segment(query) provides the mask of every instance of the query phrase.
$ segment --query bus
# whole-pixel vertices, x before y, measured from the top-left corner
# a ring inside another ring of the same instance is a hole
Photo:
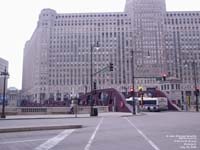
[[[168,110],[168,101],[166,97],[143,97],[143,103],[141,99],[142,99],[141,97],[135,97],[136,104],[139,104],[141,110],[154,111],[161,111]],[[131,105],[132,105],[132,97],[128,98],[127,97],[126,102]]]

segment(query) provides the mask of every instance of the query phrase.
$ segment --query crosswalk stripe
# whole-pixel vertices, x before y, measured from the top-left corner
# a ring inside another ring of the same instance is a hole
[[[131,126],[135,128],[140,135],[152,146],[155,150],[160,150],[156,144],[154,143],[152,142],[154,141],[152,141],[139,129],[126,117],[124,118],[129,122]]]
[[[66,129],[68,130],[65,130],[56,136],[48,140],[44,143],[35,148],[34,150],[48,150],[54,147],[55,146],[64,139],[68,136],[73,132],[76,130],[74,129],[70,129],[72,130]]]
[[[94,139],[98,130],[99,130],[100,126],[102,123],[104,118],[101,118],[101,119],[98,124],[95,130],[89,140],[87,144],[84,149],[85,150],[89,150]]]

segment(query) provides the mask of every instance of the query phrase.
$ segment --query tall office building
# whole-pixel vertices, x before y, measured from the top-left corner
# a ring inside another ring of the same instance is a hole
[[[61,14],[59,14],[55,11],[51,9],[45,9],[41,11],[37,27],[34,32],[30,40],[26,43],[24,51],[23,76],[23,80],[22,89],[29,99],[38,101],[46,99],[62,100],[74,91],[77,93],[90,91],[90,78],[91,46],[95,44],[98,40],[100,46],[99,50],[92,47],[93,53],[92,53],[94,73],[112,63],[114,64],[114,72],[106,72],[97,74],[93,80],[97,82],[97,88],[107,88],[112,87],[121,91],[130,89],[132,77],[131,70],[131,63],[132,59],[131,54],[133,50],[135,69],[135,76],[147,77],[158,76],[162,71],[164,48],[162,44],[163,38],[162,32],[163,32],[165,5],[164,1],[154,6],[146,0],[134,7],[133,11],[126,7],[124,12],[98,13]],[[140,78],[136,83],[137,85],[144,84],[155,84],[155,79]],[[156,14],[160,18],[154,17],[148,20],[146,14],[153,16]],[[151,59],[145,58],[149,55],[153,55]],[[140,16],[144,16],[142,20],[138,20]],[[135,1],[131,1],[131,6],[133,6]],[[158,10],[154,11],[154,7],[158,7]],[[152,5],[151,9],[149,9],[149,5]],[[141,29],[139,24],[143,24]],[[145,5],[150,4],[146,7],[142,7]],[[144,11],[140,12],[141,7]],[[137,17],[133,15],[137,13]],[[139,25],[135,28],[135,24]],[[154,36],[150,36],[153,32]]]
[[[5,67],[6,68],[8,72],[8,61],[2,58],[0,58],[0,73],[5,71]],[[0,99],[1,99],[3,95],[4,83],[4,76],[1,76],[0,74]],[[6,89],[7,87],[7,82],[6,84]]]
[[[194,58],[199,68],[199,19],[198,12],[166,12],[165,0],[127,0],[124,12],[96,13],[84,13],[58,14],[55,10],[49,9],[43,9],[40,14],[38,24],[31,38],[26,44],[24,49],[23,78],[22,89],[25,96],[30,100],[35,100],[39,102],[47,99],[62,100],[69,96],[71,92],[80,93],[88,92],[92,89],[90,88],[91,60],[91,50],[92,48],[93,69],[93,73],[97,72],[111,63],[114,63],[114,72],[107,71],[93,76],[93,80],[97,82],[97,89],[113,87],[120,91],[124,92],[130,90],[132,79],[132,69],[134,69],[135,82],[136,84],[135,89],[139,86],[147,87],[158,86],[159,82],[155,78],[166,74],[181,79],[184,84],[182,89],[184,94],[191,89],[193,79],[191,69],[191,62]],[[97,42],[101,45],[97,50],[94,46]],[[182,68],[186,61],[189,68]],[[134,65],[132,68],[132,59]]]

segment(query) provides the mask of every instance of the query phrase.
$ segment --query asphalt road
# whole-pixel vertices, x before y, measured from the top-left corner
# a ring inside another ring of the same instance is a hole
[[[180,150],[184,149],[191,150],[200,150],[200,113],[174,112],[163,112],[159,113],[147,113],[146,115],[136,116],[125,116],[121,117],[113,115],[104,117],[82,118],[57,119],[15,120],[0,121],[0,127],[11,126],[20,126],[41,125],[48,124],[46,125],[59,124],[81,124],[85,126],[80,129],[57,130],[49,131],[20,132],[16,133],[0,133],[0,150]]]

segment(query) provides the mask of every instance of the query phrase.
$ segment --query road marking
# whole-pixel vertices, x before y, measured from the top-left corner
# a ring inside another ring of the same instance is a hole
[[[102,124],[104,118],[101,118],[101,119],[98,124],[95,130],[90,138],[90,139],[84,149],[85,150],[89,150],[94,139],[96,134],[99,129],[101,124]]]
[[[27,140],[17,141],[12,141],[4,142],[0,142],[0,145],[5,144],[10,144],[21,143],[28,142],[41,141],[48,140],[46,139],[35,139],[31,140]]]
[[[66,129],[68,130],[65,130],[56,136],[46,141],[46,142],[35,148],[35,150],[48,150],[55,146],[56,145],[60,142],[65,138],[70,135],[74,130],[75,132],[75,129],[70,129],[72,130]]]
[[[125,118],[131,125],[132,126],[136,129],[139,134],[142,135],[145,140],[156,150],[160,150],[157,145],[150,140],[143,132],[139,129],[126,117]]]

